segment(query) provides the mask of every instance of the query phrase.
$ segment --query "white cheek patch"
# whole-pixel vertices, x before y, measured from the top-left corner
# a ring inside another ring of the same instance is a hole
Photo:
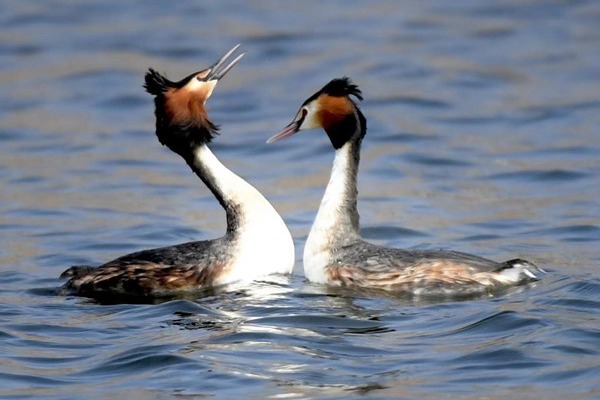
[[[218,81],[216,80],[204,81],[200,81],[195,78],[193,78],[184,88],[190,92],[196,93],[204,98],[204,103],[210,97]]]
[[[300,117],[304,110],[306,110],[306,115],[302,123],[299,128],[299,130],[313,129],[322,127],[321,122],[317,116],[318,114],[318,110],[314,101],[313,103],[308,104],[301,109],[297,118]]]

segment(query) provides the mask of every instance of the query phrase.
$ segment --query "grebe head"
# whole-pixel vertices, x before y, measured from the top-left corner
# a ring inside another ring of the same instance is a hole
[[[177,82],[171,81],[152,68],[146,73],[144,87],[147,92],[155,96],[156,133],[160,142],[179,154],[193,146],[209,142],[218,133],[218,128],[208,117],[205,106],[206,102],[211,95],[218,81],[243,57],[244,53],[239,55],[231,61],[227,61],[234,52],[240,45],[238,44],[229,51],[210,67],[194,73]]]
[[[332,80],[321,89],[307,99],[302,105],[292,122],[281,131],[267,140],[268,144],[289,137],[302,130],[318,128],[323,128],[328,135],[334,148],[338,149],[351,139],[362,139],[366,131],[366,122],[357,104],[350,96],[362,101],[362,94],[357,85],[353,84],[349,78],[345,77]]]

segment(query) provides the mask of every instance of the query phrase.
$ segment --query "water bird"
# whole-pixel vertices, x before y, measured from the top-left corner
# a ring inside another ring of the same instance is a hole
[[[280,216],[266,198],[254,187],[223,165],[207,146],[218,132],[219,128],[209,119],[205,105],[217,84],[242,57],[244,53],[228,61],[239,45],[238,44],[211,66],[175,82],[151,68],[145,76],[145,88],[155,99],[156,134],[160,142],[182,157],[196,175],[202,180],[225,210],[227,223],[226,233],[221,237],[213,240],[197,241],[137,252],[123,256],[97,267],[85,266],[73,266],[62,273],[61,278],[69,278],[61,292],[96,298],[108,298],[116,296],[151,297],[168,296],[241,281],[252,281],[271,274],[290,274],[295,261],[294,246],[291,234]]]
[[[335,155],[331,175],[304,248],[303,260],[305,276],[309,281],[338,286],[353,286],[384,289],[414,295],[449,296],[490,294],[495,290],[538,280],[538,273],[543,271],[530,262],[520,259],[498,262],[462,252],[446,250],[410,250],[386,247],[370,243],[362,239],[359,226],[359,215],[357,209],[357,178],[362,141],[367,131],[367,122],[358,104],[363,98],[360,89],[347,77],[332,80],[321,89],[304,101],[292,122],[266,141],[271,143],[291,136],[302,130],[323,128],[335,150]]]

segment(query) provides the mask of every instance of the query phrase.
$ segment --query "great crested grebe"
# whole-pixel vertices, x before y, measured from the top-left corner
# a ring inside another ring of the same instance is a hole
[[[270,203],[252,186],[222,164],[209,149],[208,145],[219,129],[208,117],[205,104],[218,82],[241,58],[243,54],[226,63],[239,45],[232,49],[213,65],[176,82],[171,81],[151,68],[145,77],[145,89],[155,97],[156,134],[160,142],[181,156],[212,192],[226,212],[227,228],[224,236],[213,240],[192,242],[128,254],[95,268],[87,266],[74,266],[65,271],[61,276],[70,278],[61,292],[91,297],[129,296],[144,297],[166,296],[239,281],[248,282],[267,275],[291,273],[295,261],[294,246],[291,235],[284,222]]]
[[[358,286],[390,290],[408,294],[442,296],[473,295],[489,293],[498,288],[521,284],[538,279],[536,274],[541,270],[531,263],[520,259],[498,262],[461,252],[440,250],[408,250],[384,247],[370,243],[362,239],[359,230],[359,215],[357,211],[357,180],[361,143],[367,131],[366,120],[357,104],[350,96],[362,101],[362,93],[347,77],[331,81],[304,102],[293,121],[280,132],[268,139],[268,144],[290,136],[301,130],[323,127],[336,151],[330,179],[305,245],[303,262],[306,279],[314,282],[342,286]]]

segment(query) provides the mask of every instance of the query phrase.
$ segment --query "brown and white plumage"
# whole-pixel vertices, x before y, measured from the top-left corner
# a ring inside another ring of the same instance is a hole
[[[330,82],[304,102],[293,121],[280,132],[267,141],[272,142],[291,136],[301,130],[317,128],[323,128],[336,151],[330,179],[305,245],[303,262],[305,275],[310,281],[335,285],[377,288],[412,294],[452,296],[488,293],[495,289],[536,280],[540,269],[527,261],[516,259],[503,262],[497,262],[476,256],[455,251],[433,250],[405,250],[375,245],[361,239],[357,206],[357,178],[361,144],[367,130],[366,119],[352,96],[362,101],[362,92],[347,78],[340,78]]]
[[[293,240],[284,222],[269,202],[252,186],[222,164],[209,149],[208,145],[218,131],[218,127],[210,121],[205,108],[205,103],[212,93],[217,83],[244,54],[238,56],[232,61],[225,63],[238,46],[236,46],[211,67],[195,73],[177,82],[171,81],[151,68],[145,78],[145,88],[155,99],[156,133],[159,141],[181,156],[212,192],[226,212],[227,228],[225,235],[218,239],[186,243],[128,254],[95,268],[87,266],[73,266],[60,275],[69,279],[63,287],[63,292],[98,298],[167,296],[240,281],[250,281],[272,274],[286,274],[291,272],[295,260]]]

